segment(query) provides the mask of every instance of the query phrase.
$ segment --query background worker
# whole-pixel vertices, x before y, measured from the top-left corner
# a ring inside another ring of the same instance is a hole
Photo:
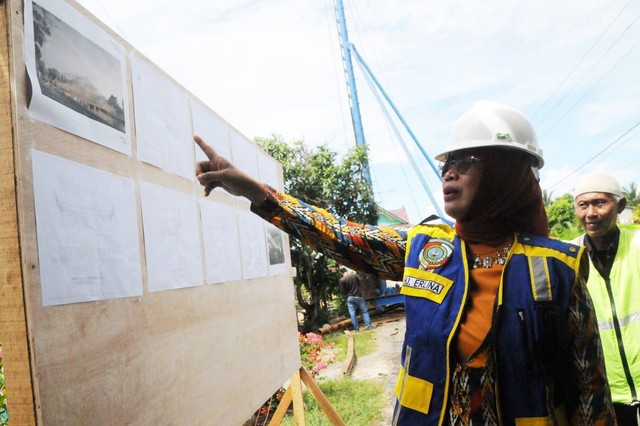
[[[341,267],[339,271],[343,274],[339,282],[340,291],[347,296],[347,305],[352,324],[355,331],[359,331],[359,324],[356,311],[359,310],[362,315],[367,330],[371,329],[372,325],[364,297],[360,285],[360,280],[357,274],[353,271],[348,271],[346,267]]]
[[[595,173],[584,177],[575,187],[575,213],[585,233],[577,239],[576,243],[585,245],[590,259],[590,272],[587,286],[595,306],[603,349],[607,374],[617,419],[619,425],[640,425],[638,392],[640,391],[640,230],[619,227],[617,223],[618,215],[625,209],[626,200],[622,195],[619,184],[613,177],[603,173]]]

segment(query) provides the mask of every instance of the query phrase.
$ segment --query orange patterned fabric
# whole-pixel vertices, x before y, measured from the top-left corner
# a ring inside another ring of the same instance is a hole
[[[376,275],[380,278],[402,281],[407,240],[407,231],[357,224],[335,216],[326,211],[305,203],[268,187],[268,198],[259,206],[251,205],[252,211],[304,243],[347,266]],[[568,326],[568,344],[573,360],[571,366],[569,387],[577,392],[565,396],[570,404],[566,413],[550,412],[551,420],[560,423],[567,418],[572,425],[608,425],[615,424],[609,389],[604,376],[604,366],[595,317],[591,300],[586,292],[585,278],[588,274],[589,261],[584,255],[578,280],[572,286],[569,309],[566,313]],[[486,307],[493,291],[489,288],[479,288],[477,293],[482,295],[479,301],[473,300],[482,316],[487,314]],[[495,283],[495,277],[484,278],[481,271],[471,273],[475,281],[484,287],[487,280]],[[491,418],[488,412],[479,410],[480,416],[486,420]],[[470,342],[462,355],[469,352],[476,343]],[[483,400],[481,406],[483,410],[491,404]],[[489,381],[481,380],[481,386],[496,379],[492,376]]]

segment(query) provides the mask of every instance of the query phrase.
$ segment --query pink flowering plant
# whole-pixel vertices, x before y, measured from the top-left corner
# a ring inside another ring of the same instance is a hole
[[[299,331],[299,342],[302,365],[315,380],[319,372],[327,368],[328,365],[336,361],[335,355],[323,353],[323,349],[331,349],[336,345],[333,343],[328,343],[323,341],[322,335],[316,334],[311,332],[304,334]]]
[[[298,336],[302,366],[307,370],[314,380],[317,380],[319,372],[327,368],[329,364],[334,363],[336,360],[335,354],[327,353],[326,349],[333,349],[336,343],[330,342],[324,342],[322,336],[311,332],[304,334],[299,331]],[[264,425],[269,422],[273,415],[285,392],[285,388],[280,388],[269,400],[264,403],[258,411],[254,414],[255,420],[254,425],[262,424]]]

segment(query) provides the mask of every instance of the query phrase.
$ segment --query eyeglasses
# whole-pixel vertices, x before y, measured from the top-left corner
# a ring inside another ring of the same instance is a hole
[[[461,174],[468,172],[472,165],[480,161],[480,158],[473,155],[470,155],[466,157],[458,160],[454,159],[447,160],[445,163],[440,165],[439,168],[442,176],[444,176],[450,169],[455,168],[456,171]]]

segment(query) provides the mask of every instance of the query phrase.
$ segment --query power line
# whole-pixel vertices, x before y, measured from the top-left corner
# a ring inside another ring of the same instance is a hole
[[[560,117],[549,127],[541,135],[541,137],[545,135],[552,129],[561,121],[566,117],[566,115],[570,112],[588,96],[608,75],[639,45],[640,41],[637,41],[623,56],[623,57],[610,68],[595,85],[594,85],[581,97]]]
[[[100,8],[108,19],[110,20],[112,24],[116,31],[120,33],[120,34],[124,39],[128,40],[128,39],[125,35],[124,31],[118,26],[116,22],[107,11],[107,10],[102,4],[99,0],[93,0]]]
[[[633,21],[619,36],[614,42],[610,44],[606,51],[602,54],[582,76],[578,81],[576,81],[572,87],[568,90],[560,100],[556,102],[554,106],[542,117],[538,123],[538,126],[560,105],[575,88],[578,84],[582,82],[587,75],[599,64],[619,41],[640,18],[640,13]],[[593,90],[593,86],[589,91]],[[632,50],[636,47],[634,46],[631,50]],[[600,83],[601,79],[596,85]],[[566,113],[562,116],[566,116]],[[629,51],[625,56],[628,55]]]
[[[336,87],[336,92],[339,98],[340,102],[338,102],[342,124],[344,140],[349,140],[348,133],[349,135],[348,125],[345,119],[346,114],[344,108],[342,94],[342,90],[343,86],[338,76],[340,74],[344,75],[344,72],[339,71],[336,59],[339,55],[336,51],[333,43],[329,43],[330,47],[332,62],[334,70],[335,83]],[[332,35],[334,30],[332,26],[336,25],[335,6],[329,6],[328,2],[325,2],[325,13],[327,28],[327,32]],[[333,24],[331,21],[331,17],[333,17]],[[347,98],[347,103],[349,102]]]
[[[556,88],[543,104],[539,107],[533,115],[532,118],[534,120],[538,113],[542,110],[569,78],[582,63],[604,36],[626,8],[630,4],[632,0],[629,1],[620,11],[601,34],[598,38],[579,61]]]
[[[603,149],[589,159],[563,178],[548,187],[550,189],[558,185],[566,180],[575,174],[580,170],[590,163],[606,151],[611,147],[617,143],[628,134],[640,125],[640,121],[639,121]]]

